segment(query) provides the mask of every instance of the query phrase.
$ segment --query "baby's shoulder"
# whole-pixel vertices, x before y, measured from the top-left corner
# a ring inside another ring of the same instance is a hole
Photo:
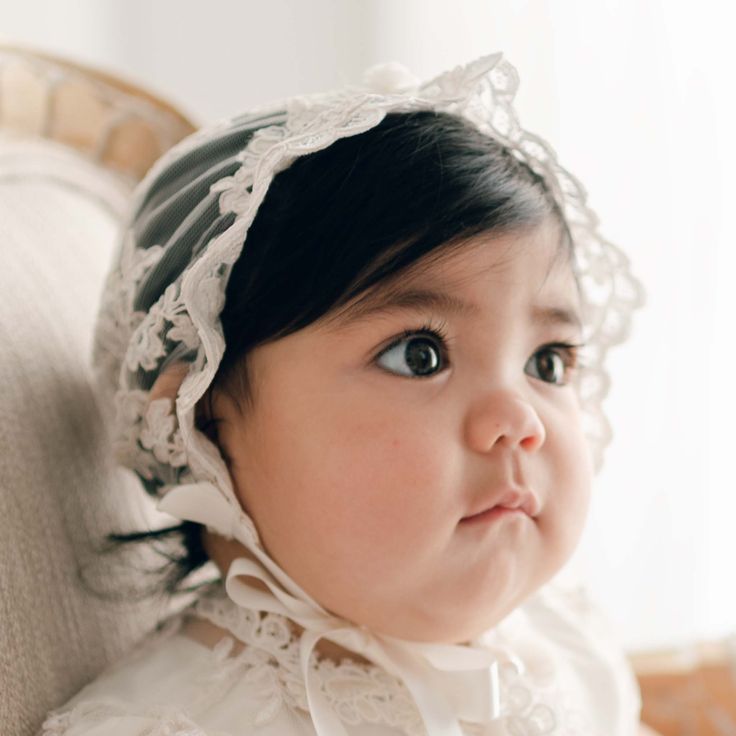
[[[157,732],[175,734],[181,733],[204,734],[189,716],[185,705],[190,694],[193,675],[200,670],[204,654],[196,646],[190,647],[180,633],[182,617],[173,617],[142,639],[131,651],[103,671],[62,706],[48,713],[38,736],[91,736],[95,735],[126,736]]]
[[[233,732],[206,730],[190,717],[186,709],[173,706],[147,706],[127,701],[109,695],[101,698],[83,698],[54,711],[46,717],[38,736],[147,736],[151,734],[165,734],[169,736],[233,736]]]
[[[202,736],[313,736],[314,732],[308,717],[288,707],[289,703],[283,696],[277,668],[262,651],[246,646],[233,658],[235,639],[226,635],[211,647],[185,634],[186,614],[182,612],[143,640],[130,652],[83,688],[68,702],[48,714],[37,736]]]

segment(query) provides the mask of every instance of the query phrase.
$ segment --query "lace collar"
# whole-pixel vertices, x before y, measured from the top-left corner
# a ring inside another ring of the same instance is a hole
[[[242,607],[229,598],[222,584],[218,583],[205,590],[187,610],[191,614],[210,621],[234,635],[222,639],[213,650],[213,669],[203,675],[200,704],[221,696],[242,676],[247,678],[260,702],[255,722],[259,726],[275,718],[282,706],[310,713],[301,665],[299,636],[292,631],[287,617],[273,612],[262,612]],[[534,736],[578,733],[592,736],[595,731],[574,729],[584,722],[571,700],[571,693],[560,686],[559,674],[549,657],[538,658],[514,656],[509,650],[508,658],[498,664],[501,690],[501,717],[485,725],[460,720],[461,731],[469,736],[490,736],[497,735]],[[353,726],[365,722],[390,726],[410,736],[427,736],[427,730],[410,692],[402,681],[377,665],[360,663],[345,657],[337,663],[312,651],[309,664],[329,705],[344,724]],[[485,635],[495,643],[509,647],[512,638],[528,625],[523,614],[513,615],[503,624]],[[232,657],[235,639],[246,644],[242,651]]]
[[[225,736],[222,719],[212,724],[213,714],[220,713],[225,702],[240,728],[278,727],[275,722],[284,708],[312,720],[300,658],[300,637],[292,632],[288,617],[271,611],[263,612],[241,606],[230,599],[220,581],[201,588],[195,601],[166,621],[125,660],[127,668],[156,650],[159,640],[180,648],[182,642],[175,639],[187,614],[208,620],[233,634],[220,639],[214,648],[186,638],[199,655],[181,675],[187,681],[182,702],[130,703],[97,695],[50,714],[41,732],[46,736],[64,736],[68,731],[125,717],[141,718],[155,733]],[[640,708],[633,680],[617,669],[614,660],[603,663],[591,643],[606,638],[585,598],[565,595],[564,600],[549,592],[540,592],[487,633],[491,641],[513,645],[514,655],[499,663],[500,717],[483,725],[459,720],[462,736],[620,736],[634,733]],[[371,724],[411,736],[437,736],[441,729],[428,730],[405,683],[375,664],[362,664],[344,657],[338,664],[312,650],[309,665],[329,706],[345,727]],[[239,653],[231,654],[237,640],[246,645]]]
[[[249,680],[265,685],[260,691],[262,706],[256,721],[259,725],[273,718],[282,705],[310,713],[305,684],[301,673],[299,639],[292,630],[286,616],[270,612],[261,612],[240,607],[228,597],[223,587],[218,585],[208,591],[192,604],[189,610],[195,615],[208,620],[229,632],[246,646],[237,656],[230,656],[235,642],[230,638],[222,639],[214,649],[216,681],[209,686],[220,692],[225,677],[234,682],[238,673],[248,673]],[[409,692],[401,681],[376,665],[360,663],[346,657],[338,663],[313,651],[310,657],[310,667],[317,675],[323,695],[344,723],[354,725],[364,722],[382,723],[399,729],[410,736],[424,736],[426,732],[420,715]]]

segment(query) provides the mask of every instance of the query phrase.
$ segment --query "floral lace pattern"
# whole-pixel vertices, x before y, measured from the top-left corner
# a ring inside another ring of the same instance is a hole
[[[213,651],[212,670],[201,677],[203,692],[197,707],[209,706],[227,693],[224,684],[236,682],[239,674],[256,688],[261,705],[253,724],[260,725],[272,721],[283,706],[309,713],[306,689],[299,666],[299,641],[292,633],[285,617],[271,613],[261,614],[257,611],[240,608],[222,592],[216,595],[202,596],[193,606],[194,613],[231,632],[237,640],[249,644],[236,657],[229,657],[234,641],[230,638],[222,639]],[[346,659],[337,664],[312,652],[309,666],[318,672],[322,691],[343,722],[354,725],[363,722],[382,723],[399,729],[410,736],[423,736],[426,732],[410,694],[401,681],[389,675],[381,667],[365,665]]]
[[[305,686],[299,666],[299,640],[292,632],[285,617],[271,613],[264,614],[239,607],[221,590],[216,588],[209,594],[201,597],[192,606],[192,612],[231,632],[236,639],[248,645],[236,656],[230,657],[235,640],[228,637],[221,640],[213,651],[211,670],[203,673],[198,683],[203,689],[195,710],[212,705],[227,694],[226,683],[234,684],[240,675],[256,688],[261,706],[253,723],[260,724],[272,721],[283,706],[309,712]],[[487,726],[461,721],[462,731],[470,736],[542,736],[596,736],[597,732],[580,710],[577,698],[561,685],[558,670],[549,659],[528,657],[524,660],[512,657],[499,667],[502,691],[500,720]],[[410,693],[402,681],[392,676],[376,665],[365,665],[346,658],[337,663],[312,653],[309,665],[318,672],[323,693],[344,723],[353,725],[363,722],[382,723],[399,729],[408,736],[427,736],[427,731]]]

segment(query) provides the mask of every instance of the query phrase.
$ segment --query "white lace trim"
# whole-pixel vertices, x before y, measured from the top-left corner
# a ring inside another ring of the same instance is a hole
[[[272,613],[264,614],[238,606],[218,587],[200,598],[191,607],[191,612],[231,632],[236,639],[248,645],[238,655],[230,657],[235,640],[224,637],[213,650],[212,669],[202,675],[199,682],[205,689],[194,712],[218,702],[241,676],[260,688],[258,697],[262,704],[254,722],[260,724],[272,721],[283,705],[309,713],[305,686],[299,665],[299,638],[292,631],[286,618]],[[597,732],[580,710],[579,694],[567,691],[560,685],[557,668],[548,660],[507,661],[500,663],[499,669],[502,691],[500,720],[487,726],[460,721],[461,729],[469,736],[484,736],[487,732],[512,736],[533,736],[544,734],[551,736],[597,736]],[[359,663],[347,658],[336,663],[313,652],[309,664],[318,674],[321,690],[343,722],[354,725],[363,722],[386,724],[399,729],[408,736],[426,736],[427,731],[410,693],[403,683],[377,666]]]
[[[213,651],[212,670],[203,674],[200,683],[206,688],[196,707],[210,706],[227,694],[226,684],[234,685],[241,676],[258,689],[259,710],[254,722],[259,725],[274,720],[283,705],[309,713],[309,707],[299,662],[299,639],[293,634],[286,618],[276,614],[259,612],[241,608],[231,601],[224,591],[199,598],[193,605],[192,612],[231,632],[236,639],[248,645],[237,656],[229,657],[235,640],[228,637],[220,641]],[[402,683],[379,667],[344,659],[339,664],[312,652],[309,666],[317,672],[322,692],[343,722],[354,725],[363,722],[382,723],[399,729],[410,736],[424,736],[426,730],[409,692]]]

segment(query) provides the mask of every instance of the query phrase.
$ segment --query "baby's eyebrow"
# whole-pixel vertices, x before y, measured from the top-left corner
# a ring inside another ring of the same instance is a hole
[[[476,304],[464,300],[450,293],[438,290],[409,288],[399,288],[372,294],[349,306],[344,308],[329,321],[336,323],[339,329],[399,310],[420,311],[429,309],[464,317],[479,317],[482,311]],[[531,320],[543,326],[571,326],[582,331],[582,323],[576,309],[567,305],[550,305],[532,304],[530,311]]]
[[[583,328],[582,321],[579,315],[575,309],[567,306],[532,305],[531,312],[534,321],[545,326],[571,326],[582,332]]]

